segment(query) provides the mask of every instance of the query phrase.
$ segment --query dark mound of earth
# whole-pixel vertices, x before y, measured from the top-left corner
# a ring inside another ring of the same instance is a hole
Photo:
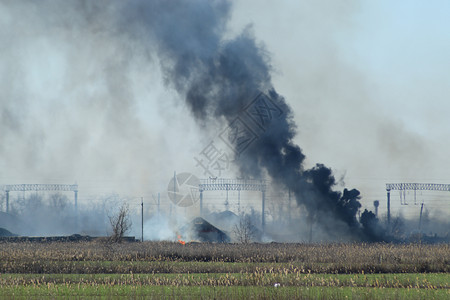
[[[8,230],[4,228],[1,228],[0,226],[0,237],[13,237],[18,235],[12,233]]]

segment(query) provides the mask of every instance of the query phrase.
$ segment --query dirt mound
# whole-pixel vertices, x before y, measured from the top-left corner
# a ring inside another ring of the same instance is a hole
[[[202,242],[225,243],[231,242],[228,235],[208,222],[202,218],[198,217],[191,222],[185,225],[181,230],[184,236],[191,240],[196,240]]]
[[[0,237],[13,237],[18,235],[12,233],[8,230],[4,228],[1,228],[0,226]]]
[[[3,212],[0,212],[0,228],[6,228],[14,232],[17,232],[21,235],[25,224],[16,216],[15,215]]]

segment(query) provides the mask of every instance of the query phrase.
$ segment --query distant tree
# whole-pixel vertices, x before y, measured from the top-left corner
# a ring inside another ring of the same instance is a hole
[[[254,239],[256,231],[254,225],[252,224],[250,216],[246,215],[241,215],[240,218],[239,223],[234,226],[233,231],[238,242],[245,244],[249,243]]]
[[[41,195],[32,193],[27,197],[18,197],[12,202],[10,198],[9,208],[10,214],[15,214],[13,215],[21,216],[26,218],[33,217],[37,216],[45,205],[45,203]]]
[[[132,224],[129,217],[129,209],[128,205],[124,204],[123,204],[117,213],[109,217],[112,232],[110,238],[109,237],[110,242],[121,242],[123,237],[128,230],[131,229]]]
[[[52,209],[57,211],[58,212],[63,210],[68,206],[69,202],[68,197],[59,193],[55,193],[55,194],[50,195],[49,203],[49,207]]]
[[[390,231],[393,237],[400,240],[405,238],[405,224],[403,218],[399,215],[391,219],[391,222]]]

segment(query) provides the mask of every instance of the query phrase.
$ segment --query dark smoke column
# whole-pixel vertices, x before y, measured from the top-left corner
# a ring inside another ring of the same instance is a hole
[[[358,190],[346,190],[342,193],[333,191],[336,182],[330,169],[320,163],[308,171],[303,168],[304,155],[299,146],[293,143],[296,127],[290,107],[272,86],[270,73],[271,69],[269,57],[263,46],[256,42],[250,29],[246,29],[238,36],[230,40],[224,40],[225,27],[231,13],[231,3],[227,1],[160,0],[160,1],[128,1],[119,9],[124,27],[131,28],[130,34],[148,42],[157,51],[168,86],[175,88],[185,99],[197,121],[204,125],[217,119],[223,119],[230,124],[258,91],[264,92],[283,113],[281,117],[273,121],[267,129],[238,159],[241,175],[246,178],[268,176],[278,184],[294,192],[298,204],[308,211],[310,221],[319,224],[330,234],[360,234],[356,214],[361,205],[358,201],[360,197]]]

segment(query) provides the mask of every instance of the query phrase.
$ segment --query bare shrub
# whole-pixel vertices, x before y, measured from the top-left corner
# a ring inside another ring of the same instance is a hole
[[[256,230],[253,224],[252,223],[251,218],[247,215],[241,215],[239,222],[239,223],[234,226],[233,231],[234,234],[236,238],[239,243],[247,244],[251,242],[254,238],[255,236]]]
[[[124,204],[123,204],[117,213],[109,217],[112,232],[109,241],[114,243],[121,242],[126,232],[130,229],[132,224],[129,217],[129,209],[128,205]]]

